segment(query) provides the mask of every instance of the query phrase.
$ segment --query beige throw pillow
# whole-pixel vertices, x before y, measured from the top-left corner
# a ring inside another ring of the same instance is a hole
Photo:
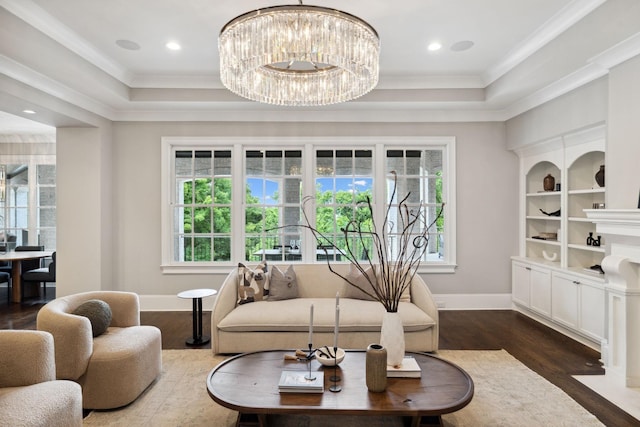
[[[298,297],[298,289],[297,278],[293,266],[289,266],[284,273],[276,266],[273,266],[271,270],[269,281],[267,286],[265,289],[265,296],[268,296],[267,301],[273,301],[291,299]]]
[[[371,275],[373,270],[379,275],[379,266],[369,267],[365,269],[365,274],[371,278],[371,283],[367,279],[352,263],[350,266],[350,270],[346,277],[354,283],[358,285],[363,289],[368,290],[373,295],[375,295],[372,283],[375,284],[373,277]],[[375,299],[367,295],[358,289],[346,283],[343,291],[344,297],[365,300],[375,300]],[[401,293],[400,302],[411,302],[410,285]],[[389,273],[393,275],[393,270]]]
[[[375,269],[371,266],[365,269],[364,274],[354,265],[350,263],[350,269],[348,273],[345,277],[352,283],[364,290],[375,296],[374,286],[375,282]],[[365,293],[349,283],[346,282],[341,294],[346,298],[350,298],[364,300],[376,300],[375,298]]]

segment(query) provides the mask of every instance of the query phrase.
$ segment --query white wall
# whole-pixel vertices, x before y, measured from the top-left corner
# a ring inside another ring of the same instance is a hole
[[[113,142],[114,245],[113,288],[134,291],[144,295],[173,295],[182,290],[201,287],[219,287],[225,275],[162,275],[160,271],[160,141],[163,136],[353,136],[415,136],[452,135],[457,138],[457,212],[458,268],[455,274],[436,274],[425,277],[435,294],[510,294],[510,256],[517,252],[518,208],[518,161],[516,156],[506,149],[505,126],[501,123],[420,124],[281,123],[122,123],[114,123]]]
[[[608,112],[607,106],[608,86],[608,77],[603,77],[529,111],[506,121],[507,147],[514,150],[533,143],[539,142],[571,132],[592,126],[606,121]]]
[[[57,246],[56,296],[61,296],[84,291],[107,289],[118,289],[112,279],[112,213],[113,205],[111,195],[111,150],[110,125],[99,128],[59,128],[57,132],[56,154],[57,160]]]
[[[609,114],[606,169],[607,207],[613,209],[631,209],[639,207],[640,187],[640,173],[638,173],[638,165],[640,161],[640,55],[623,63],[611,70],[609,80]]]

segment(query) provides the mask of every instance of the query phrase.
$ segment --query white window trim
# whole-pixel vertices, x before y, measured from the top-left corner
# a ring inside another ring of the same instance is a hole
[[[421,263],[419,273],[454,273],[456,266],[456,139],[452,136],[425,136],[421,137],[161,137],[161,232],[161,270],[163,274],[198,274],[227,273],[240,260],[244,259],[244,245],[232,245],[232,261],[225,263],[175,263],[171,257],[171,248],[173,237],[171,220],[174,203],[172,175],[172,148],[227,148],[232,150],[232,171],[243,171],[243,150],[253,147],[281,149],[302,148],[306,152],[323,146],[330,147],[349,146],[353,147],[366,146],[374,149],[376,178],[380,170],[384,170],[385,150],[395,146],[404,149],[423,149],[436,148],[443,149],[443,172],[446,178],[442,189],[446,202],[445,209],[447,221],[444,233],[446,263]],[[241,208],[244,188],[243,179],[233,179],[232,184],[232,209],[236,210]],[[312,180],[313,174],[312,156],[306,155],[304,162],[303,181]],[[244,240],[244,221],[233,221],[231,234]],[[377,185],[374,189],[376,200],[384,200],[384,186]]]

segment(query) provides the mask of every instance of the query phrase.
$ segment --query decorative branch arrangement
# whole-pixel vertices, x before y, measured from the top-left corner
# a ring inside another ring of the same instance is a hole
[[[387,206],[382,227],[376,224],[370,197],[366,197],[366,205],[372,219],[372,230],[363,230],[360,224],[351,219],[341,230],[345,249],[339,247],[336,242],[312,226],[305,208],[306,204],[313,200],[313,196],[306,196],[303,200],[303,216],[306,224],[296,225],[310,230],[325,253],[328,266],[330,271],[367,295],[383,304],[387,312],[397,312],[402,294],[410,286],[429,244],[429,231],[442,215],[444,202],[435,218],[429,222],[427,213],[420,203],[417,209],[410,208],[407,202],[411,193],[407,193],[397,206],[397,227],[390,217],[391,203]],[[333,269],[327,249],[339,251],[369,282],[371,289],[364,289],[344,275]],[[391,231],[398,236],[397,254],[393,255],[388,236]],[[395,200],[397,188],[397,174],[393,170],[394,184],[390,200]],[[365,272],[369,267],[375,274],[370,275]],[[372,242],[373,254],[369,249],[369,242]]]

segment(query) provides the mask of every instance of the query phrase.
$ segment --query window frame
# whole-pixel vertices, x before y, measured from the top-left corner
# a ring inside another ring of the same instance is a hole
[[[161,139],[161,260],[161,270],[163,274],[197,274],[228,273],[239,261],[244,262],[244,244],[236,245],[233,241],[245,242],[244,221],[231,221],[231,235],[241,237],[232,241],[230,262],[177,262],[172,259],[173,234],[172,221],[175,202],[174,179],[174,152],[183,149],[209,149],[216,150],[227,149],[232,151],[232,177],[243,177],[239,179],[232,179],[232,212],[244,212],[244,195],[246,178],[244,168],[244,158],[246,150],[288,150],[299,149],[303,151],[302,188],[315,188],[315,150],[324,148],[331,149],[342,146],[358,149],[368,146],[373,152],[374,200],[386,200],[385,185],[375,185],[386,181],[385,163],[387,150],[396,148],[421,150],[440,149],[443,154],[443,185],[442,192],[445,203],[444,253],[443,262],[421,262],[419,273],[454,273],[456,265],[456,138],[451,136],[393,137],[188,137],[161,137]],[[305,263],[324,263],[315,259],[315,246],[311,243],[313,239],[310,233],[303,238],[302,247]],[[376,203],[374,217],[376,222],[381,223],[386,203]],[[315,207],[308,212],[311,221],[315,221]],[[244,217],[232,214],[233,218]]]

